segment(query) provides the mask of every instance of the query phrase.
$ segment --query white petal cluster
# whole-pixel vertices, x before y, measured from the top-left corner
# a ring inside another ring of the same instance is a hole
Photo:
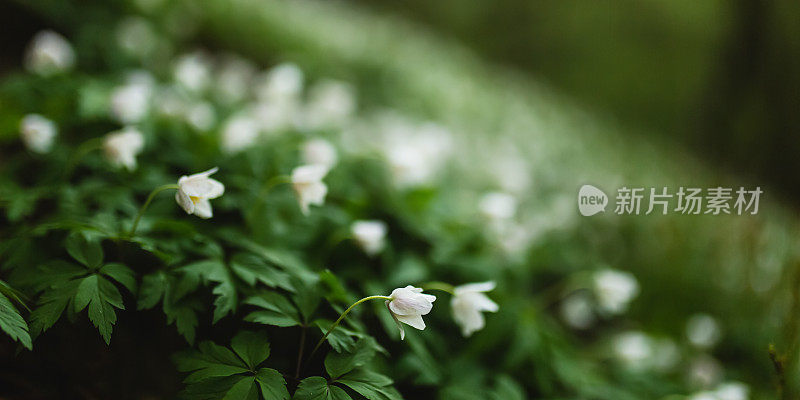
[[[208,101],[199,101],[192,104],[186,109],[184,118],[189,125],[196,130],[201,131],[207,131],[213,128],[217,120],[216,112],[213,106]]]
[[[579,291],[569,296],[560,303],[560,313],[561,317],[567,325],[575,329],[589,329],[596,321],[596,317],[594,311],[594,305],[590,296],[584,291]]]
[[[638,331],[629,331],[617,335],[613,340],[612,345],[613,351],[618,360],[619,360],[627,366],[633,369],[640,369],[644,368],[653,355],[654,352],[653,343],[650,337],[643,333]]]
[[[211,64],[205,55],[199,52],[189,53],[178,58],[175,63],[173,69],[173,77],[178,84],[192,93],[199,93],[205,91],[211,83]]]
[[[177,183],[179,187],[176,194],[176,202],[189,214],[194,214],[201,218],[211,218],[213,214],[211,205],[209,200],[222,196],[224,192],[224,184],[209,177],[219,170],[216,167],[204,172],[188,176],[182,176]]]
[[[401,334],[401,340],[403,340],[405,335],[405,331],[400,323],[406,324],[420,330],[424,330],[425,324],[422,316],[429,314],[433,307],[432,303],[436,300],[436,296],[422,293],[423,289],[408,285],[407,287],[394,289],[390,295],[391,300],[387,300],[385,303],[391,314],[397,324]]]
[[[691,344],[700,349],[709,349],[718,343],[721,338],[721,330],[716,319],[709,315],[705,314],[695,314],[688,319],[686,326],[686,334],[687,338]]]
[[[328,170],[324,165],[304,165],[297,167],[292,171],[291,178],[291,182],[303,214],[308,215],[310,205],[315,205],[319,206],[324,204],[324,200],[327,193],[327,187],[322,180],[327,174]]]
[[[38,33],[34,36],[26,51],[23,62],[26,69],[31,72],[44,76],[48,76],[67,71],[73,68],[75,61],[75,53],[70,43],[61,35],[53,31],[46,30]]]
[[[56,124],[52,121],[38,114],[28,114],[21,120],[20,125],[21,138],[26,147],[31,151],[42,154],[49,152],[51,148],[58,131]]]
[[[491,192],[484,195],[480,200],[478,207],[482,214],[491,221],[500,222],[511,219],[516,214],[517,206],[517,200],[513,195],[501,192]]]
[[[217,98],[224,103],[231,104],[240,102],[245,100],[250,92],[252,82],[256,73],[256,67],[249,60],[236,56],[230,55],[225,57],[216,72],[214,92]]]
[[[468,337],[485,326],[485,320],[482,312],[497,312],[500,307],[483,293],[494,290],[495,286],[495,282],[489,281],[490,282],[475,283],[467,284],[455,287],[453,296],[451,300],[451,306],[454,320],[461,327],[462,333],[465,337]]]
[[[123,124],[132,124],[139,123],[146,115],[148,111],[151,95],[153,89],[152,82],[147,82],[146,79],[136,80],[134,79],[128,83],[115,89],[111,94],[110,105],[110,113],[112,118]]]
[[[360,220],[354,222],[351,227],[351,233],[355,241],[363,250],[368,256],[373,256],[381,252],[385,246],[385,239],[388,229],[386,225],[383,221],[375,220]]]
[[[315,84],[309,91],[309,100],[304,111],[303,120],[299,122],[307,129],[317,129],[335,126],[340,126],[346,122],[356,108],[356,97],[353,89],[350,85],[343,82],[332,80],[324,80]]]
[[[291,102],[298,101],[303,89],[304,81],[304,76],[302,70],[294,64],[290,63],[283,63],[274,67],[261,76],[256,88],[256,95],[261,100],[271,102]]]
[[[224,151],[229,153],[233,153],[241,151],[253,146],[258,139],[259,135],[259,130],[257,121],[244,114],[240,114],[230,117],[224,124],[222,130],[221,146]]]
[[[712,390],[707,390],[690,395],[687,400],[748,400],[750,397],[750,388],[746,385],[740,382],[731,381],[722,383]]]
[[[627,311],[629,304],[639,293],[639,286],[635,277],[631,273],[610,269],[606,269],[595,272],[593,277],[594,291],[600,311],[610,315],[618,315]]]
[[[329,141],[317,138],[306,141],[301,147],[301,158],[305,164],[315,164],[322,165],[329,169],[331,169],[338,161],[338,157],[336,149]]]
[[[141,152],[144,146],[144,137],[141,132],[134,128],[130,127],[107,134],[103,142],[103,151],[106,158],[111,164],[117,167],[124,167],[130,171],[136,170],[137,165],[136,156]]]
[[[383,152],[389,164],[391,173],[396,184],[402,187],[411,187],[430,183],[439,171],[452,152],[452,136],[450,132],[442,127],[431,123],[418,126],[402,119],[392,118],[385,122]]]

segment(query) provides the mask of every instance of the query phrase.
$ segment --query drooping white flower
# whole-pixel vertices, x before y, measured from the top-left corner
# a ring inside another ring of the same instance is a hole
[[[461,327],[463,336],[468,337],[485,326],[485,321],[482,312],[497,312],[500,307],[483,293],[493,290],[496,282],[490,281],[489,282],[475,283],[458,286],[454,288],[454,294],[451,300],[451,306],[454,320]]]
[[[301,123],[304,128],[315,129],[333,126],[341,126],[355,110],[356,106],[356,102],[354,90],[351,86],[343,82],[332,80],[324,80],[315,84],[309,91],[309,100],[306,106]]]
[[[594,290],[600,310],[611,315],[617,315],[627,311],[629,304],[639,293],[639,286],[637,280],[632,274],[621,271],[609,269],[604,269],[594,273]]]
[[[144,146],[144,137],[141,132],[134,128],[130,127],[107,134],[103,142],[103,149],[106,159],[113,165],[119,167],[124,167],[130,171],[136,170],[137,165],[136,156],[140,153]]]
[[[299,97],[303,89],[304,76],[303,73],[297,65],[290,63],[284,63],[276,66],[265,73],[258,79],[260,83],[256,84],[256,95],[261,100],[272,102],[296,101]]]
[[[51,148],[58,131],[56,124],[52,121],[38,114],[28,114],[21,120],[20,125],[21,138],[26,147],[33,152],[43,154],[49,152]]]
[[[222,146],[223,150],[229,153],[233,153],[241,151],[252,146],[258,138],[259,132],[257,122],[248,116],[242,114],[231,117],[226,121],[222,130]]]
[[[36,34],[27,48],[24,59],[25,68],[29,71],[43,76],[47,76],[71,70],[75,63],[75,54],[71,45],[62,35],[50,30],[45,30]]]
[[[391,300],[387,300],[385,303],[401,332],[401,340],[403,340],[405,335],[404,329],[400,323],[404,323],[419,330],[424,330],[425,324],[422,316],[428,314],[432,309],[432,303],[436,300],[436,296],[422,293],[423,289],[409,285],[404,288],[400,288],[394,289],[390,295]]]
[[[291,176],[291,181],[303,214],[308,215],[310,205],[323,205],[327,192],[327,187],[322,180],[329,170],[323,165],[302,165],[293,170]]]
[[[110,114],[114,119],[123,124],[133,124],[141,121],[147,113],[150,101],[152,87],[148,84],[144,82],[131,82],[117,88],[112,92],[110,102]]]
[[[213,214],[211,205],[209,200],[222,196],[224,192],[224,185],[220,182],[208,177],[218,171],[216,167],[207,171],[189,176],[182,176],[177,183],[179,187],[176,194],[176,202],[189,214],[194,214],[201,218],[211,218]]]
[[[483,215],[491,221],[503,221],[512,218],[516,213],[517,205],[517,201],[515,197],[507,193],[497,192],[491,192],[484,195],[480,200],[478,207]]]
[[[387,227],[384,222],[376,220],[360,220],[354,222],[351,227],[351,232],[355,241],[364,251],[367,255],[372,256],[381,252],[385,246],[385,238],[387,231]]]
[[[210,62],[207,60],[206,56],[199,52],[182,55],[175,63],[173,71],[173,75],[176,82],[191,92],[197,93],[203,91],[209,86],[211,74]]]
[[[585,291],[581,291],[568,296],[560,305],[560,314],[565,323],[569,326],[576,329],[586,329],[592,326],[596,322],[596,317],[593,308],[593,304],[589,295]]]
[[[338,157],[336,149],[329,141],[317,138],[306,141],[301,148],[301,153],[302,159],[305,164],[317,164],[326,166],[329,169],[333,167],[338,161]]]
[[[649,360],[652,356],[654,351],[652,339],[642,332],[636,331],[629,331],[617,335],[613,340],[612,345],[613,351],[616,357],[627,366],[633,369],[641,369],[646,367]]]
[[[717,344],[721,337],[721,331],[718,322],[712,316],[705,314],[695,314],[688,319],[686,327],[686,335],[690,343],[700,349],[708,349]]]

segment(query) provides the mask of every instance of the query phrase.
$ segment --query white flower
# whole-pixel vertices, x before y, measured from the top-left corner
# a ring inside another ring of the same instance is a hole
[[[323,205],[327,191],[327,187],[322,181],[329,170],[323,165],[304,165],[297,167],[292,171],[291,178],[291,182],[298,199],[301,210],[306,216],[309,212],[309,205]]]
[[[289,63],[284,63],[274,67],[267,72],[259,79],[260,81],[256,88],[256,94],[259,99],[272,102],[294,101],[298,98],[302,91],[304,78],[303,73],[295,64]]]
[[[384,138],[383,151],[389,164],[395,183],[400,186],[416,186],[422,184],[429,183],[438,172],[452,151],[452,138],[449,131],[437,125],[430,123],[420,126],[416,126],[402,118],[390,117],[384,122],[383,131]]]
[[[135,170],[137,165],[136,156],[140,153],[144,146],[144,138],[141,132],[134,128],[130,127],[107,134],[103,142],[103,150],[105,155],[109,162],[118,167],[122,166],[131,171]]]
[[[61,35],[53,31],[47,30],[39,32],[35,35],[28,47],[24,59],[24,64],[26,69],[34,73],[45,76],[51,75],[69,70],[75,65],[75,54],[73,49],[69,42]]]
[[[629,273],[610,269],[600,270],[594,273],[594,290],[600,310],[611,315],[617,315],[625,312],[627,309],[631,300],[639,294],[639,286],[637,281],[633,275]]]
[[[649,360],[653,355],[654,350],[652,341],[650,337],[643,333],[638,331],[629,331],[617,335],[613,340],[612,346],[614,353],[619,360],[629,367],[635,369],[640,369],[644,368]]]
[[[571,327],[577,329],[586,329],[590,327],[595,323],[596,319],[593,309],[593,304],[588,294],[584,291],[580,291],[569,296],[560,304],[560,314],[565,323]]]
[[[312,87],[309,91],[309,99],[302,122],[306,128],[321,128],[331,126],[338,126],[345,122],[349,116],[353,113],[356,107],[356,103],[354,91],[352,87],[345,83],[333,80],[323,80]]]
[[[210,63],[203,54],[199,52],[183,55],[176,62],[174,66],[173,75],[176,81],[182,86],[190,91],[195,93],[204,91],[208,86],[211,80]]]
[[[367,220],[360,220],[353,223],[351,227],[351,232],[356,242],[364,251],[367,255],[372,256],[382,251],[385,246],[385,238],[387,231],[387,227],[385,223],[381,221],[375,220],[365,221]]]
[[[28,149],[36,153],[43,154],[49,152],[51,148],[58,131],[56,124],[52,121],[38,114],[28,114],[21,120],[20,127],[22,140]]]
[[[216,120],[216,114],[214,108],[209,102],[202,101],[192,104],[186,111],[185,119],[190,126],[199,131],[207,131],[214,127]]]
[[[712,316],[705,314],[697,314],[690,317],[686,326],[686,334],[688,339],[691,344],[701,349],[708,349],[717,344],[721,337],[721,331],[718,323]]]
[[[219,169],[215,167],[207,171],[189,176],[182,176],[177,183],[179,187],[176,194],[176,202],[189,214],[193,214],[203,218],[208,218],[212,217],[212,208],[209,200],[222,196],[224,192],[224,185],[218,181],[208,177]]]
[[[266,133],[278,132],[291,127],[295,115],[297,111],[297,104],[293,102],[282,102],[261,100],[249,107],[249,112],[258,122],[260,130]]]
[[[250,94],[251,86],[252,81],[256,72],[256,68],[250,61],[235,55],[228,55],[223,61],[217,72],[214,89],[217,96],[222,102],[230,104],[242,101]]]
[[[687,373],[687,377],[690,384],[698,387],[705,388],[711,387],[718,383],[723,374],[723,366],[714,358],[706,354],[701,354],[690,361]]]
[[[482,311],[497,312],[500,307],[483,293],[495,289],[495,282],[491,281],[487,282],[467,284],[455,287],[454,291],[454,295],[451,300],[451,306],[454,319],[458,325],[462,328],[462,334],[466,337],[468,337],[485,326],[485,322]]]
[[[719,385],[714,392],[718,400],[749,400],[749,387],[741,382],[733,382],[724,382]]]
[[[335,148],[329,141],[322,139],[312,139],[305,142],[302,146],[301,151],[302,159],[305,164],[316,164],[323,165],[330,169],[337,163],[338,159],[337,153]]]
[[[146,114],[149,106],[151,89],[146,83],[140,82],[132,83],[117,88],[111,93],[110,108],[111,116],[119,122],[123,124],[131,124],[140,122]]]
[[[241,114],[231,117],[226,121],[222,130],[222,149],[229,153],[233,153],[241,151],[252,146],[258,138],[259,132],[257,122],[249,117]]]
[[[401,332],[401,340],[403,340],[405,335],[401,322],[420,330],[424,330],[425,326],[422,316],[428,314],[432,309],[432,303],[436,300],[436,296],[422,293],[423,289],[409,285],[404,288],[400,288],[394,289],[390,295],[391,300],[387,300],[385,303]]]
[[[492,221],[498,221],[507,220],[511,218],[515,215],[517,207],[517,201],[515,197],[507,193],[495,192],[491,192],[484,195],[479,202],[479,208],[482,214]]]

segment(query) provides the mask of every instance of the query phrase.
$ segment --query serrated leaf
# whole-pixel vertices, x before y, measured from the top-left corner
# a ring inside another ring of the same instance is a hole
[[[76,260],[88,268],[95,268],[99,267],[103,260],[103,251],[99,241],[89,239],[82,233],[77,231],[70,234],[66,239],[65,246],[69,254]]]
[[[396,400],[402,398],[397,391],[390,386],[393,382],[390,378],[378,373],[361,369],[356,369],[336,380],[336,382],[345,385],[356,392],[370,400]]]
[[[245,304],[253,305],[262,309],[252,312],[245,317],[245,321],[277,326],[284,327],[301,325],[301,321],[298,312],[292,303],[280,294],[273,292],[264,292],[256,296],[251,297],[245,300]]]
[[[187,383],[196,383],[210,378],[231,376],[237,374],[246,373],[250,371],[246,364],[229,349],[209,341],[200,343],[198,351],[193,351],[176,355],[175,360],[178,371],[192,373],[183,381]]]
[[[363,366],[371,360],[376,355],[376,347],[373,345],[374,339],[370,338],[362,338],[357,342],[352,351],[339,353],[331,352],[326,356],[324,363],[326,370],[331,377],[337,378],[353,370],[354,368]]]
[[[217,283],[211,293],[215,295],[214,304],[213,324],[217,322],[222,318],[235,311],[237,303],[237,291],[230,272],[221,260],[204,260],[187,265],[181,268],[182,271],[202,277],[204,281]]]
[[[140,310],[150,309],[156,306],[165,294],[167,290],[168,283],[166,274],[160,271],[146,275],[142,279],[142,283],[139,290],[137,308]]]
[[[12,340],[18,341],[29,350],[32,350],[32,341],[28,329],[28,325],[9,299],[2,294],[0,294],[0,329],[10,336]]]
[[[285,380],[279,371],[269,368],[260,368],[256,374],[256,380],[259,386],[264,399],[287,400],[291,397],[287,389]]]
[[[79,312],[88,306],[88,315],[95,327],[97,327],[107,344],[109,345],[113,326],[116,322],[116,314],[113,308],[124,309],[122,297],[117,288],[109,281],[101,276],[95,274],[84,278],[79,283],[74,300],[74,311]]]
[[[335,351],[339,353],[353,351],[356,343],[356,339],[365,337],[364,335],[346,328],[339,324],[333,331],[331,331],[326,340]],[[324,320],[316,320],[315,323],[320,329],[323,334],[324,335],[332,324],[332,321]]]
[[[250,369],[254,370],[269,357],[270,349],[268,338],[263,332],[242,331],[235,336],[231,342],[231,347],[234,351],[247,365]]]
[[[329,385],[325,378],[316,376],[318,377],[310,377],[301,381],[293,397],[293,400],[347,400],[351,398],[344,390],[336,386]]]
[[[291,282],[291,276],[287,273],[279,270],[271,266],[261,257],[254,254],[244,253],[239,253],[234,256],[230,264],[231,268],[236,275],[250,286],[254,286],[258,281],[268,286],[274,288],[281,288],[290,292],[295,290]]]
[[[259,388],[255,381],[255,377],[244,377],[233,385],[223,398],[223,400],[259,400]]]
[[[33,337],[37,336],[54,325],[68,306],[75,295],[80,281],[76,280],[72,280],[53,287],[44,293],[40,297],[38,302],[39,306],[33,310],[30,316],[30,332]]]
[[[100,270],[100,272],[121,284],[132,293],[136,293],[137,284],[134,272],[126,266],[120,263],[107,263]]]

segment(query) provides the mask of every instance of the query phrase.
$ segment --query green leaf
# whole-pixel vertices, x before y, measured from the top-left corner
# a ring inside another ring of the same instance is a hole
[[[502,375],[497,378],[495,387],[491,394],[493,400],[523,400],[528,398],[523,388],[511,378],[505,375]]]
[[[254,370],[269,357],[270,351],[269,342],[265,334],[260,332],[242,331],[235,336],[231,342],[231,346],[234,351],[247,365],[250,369]]]
[[[286,383],[281,373],[273,369],[267,368],[260,368],[256,375],[256,380],[261,390],[262,395],[264,399],[269,400],[273,399],[278,400],[288,400],[290,397],[289,393],[286,387]]]
[[[0,329],[10,336],[13,340],[18,341],[29,350],[32,350],[32,343],[27,324],[12,303],[11,300],[2,294],[0,294]]]
[[[326,340],[333,349],[337,352],[349,352],[355,350],[356,339],[364,337],[364,335],[339,325],[328,336]],[[320,329],[323,334],[328,331],[333,322],[331,321],[319,319],[314,322]]]
[[[113,279],[124,286],[132,293],[136,293],[137,284],[134,272],[126,266],[120,263],[107,263],[100,270],[101,273]]]
[[[116,316],[114,308],[123,309],[122,297],[117,288],[111,282],[99,275],[91,275],[82,279],[78,286],[74,301],[74,311],[79,312],[88,306],[88,315],[90,319],[100,332],[107,344],[109,344],[113,327],[116,322]]]
[[[301,381],[293,397],[293,400],[347,400],[351,398],[344,390],[336,386],[329,385],[326,378],[316,376],[307,378]]]
[[[259,388],[255,381],[255,377],[244,377],[233,385],[223,398],[223,400],[259,400]]]
[[[80,282],[79,280],[72,280],[54,286],[49,290],[42,294],[38,302],[39,306],[33,310],[30,316],[30,332],[33,337],[37,336],[54,325],[72,300],[76,293]]]
[[[142,278],[142,283],[139,290],[137,308],[140,310],[150,309],[156,306],[166,292],[169,284],[166,274],[162,271],[159,271],[154,273],[146,275]]]
[[[186,297],[188,293],[194,291],[199,285],[200,278],[195,275],[185,274],[178,276],[173,276],[161,270],[143,277],[139,293],[138,306],[139,310],[154,308],[163,297],[163,310],[167,318],[167,324],[175,323],[178,331],[190,344],[194,343],[195,331],[199,323],[197,313],[203,309],[203,305],[197,298]]]
[[[229,349],[209,341],[206,341],[199,344],[199,351],[193,351],[176,355],[175,360],[178,371],[192,373],[183,381],[187,383],[194,383],[215,377],[224,377],[244,373],[248,373],[250,370],[244,362]]]
[[[264,292],[256,296],[251,297],[245,300],[245,304],[253,305],[262,309],[252,312],[244,317],[245,321],[277,326],[284,327],[294,326],[302,324],[301,320],[297,311],[293,304],[283,296],[274,292]]]
[[[235,311],[237,303],[237,293],[233,278],[230,272],[221,260],[204,260],[187,265],[181,268],[182,271],[201,277],[207,282],[214,282],[217,283],[211,293],[215,295],[214,306],[213,324],[217,322],[222,318]]]
[[[73,258],[88,268],[95,268],[99,267],[103,259],[103,250],[98,240],[89,240],[82,232],[75,231],[67,237],[65,245],[68,252]]]
[[[390,386],[393,383],[391,379],[381,374],[361,369],[356,369],[336,380],[336,382],[343,384],[370,400],[394,400],[402,398],[397,391]]]
[[[356,344],[352,351],[339,353],[335,352],[329,352],[325,359],[324,363],[326,370],[331,377],[337,378],[353,370],[354,368],[363,366],[371,360],[376,355],[376,345],[373,338],[362,338]]]
[[[291,292],[295,290],[291,282],[291,276],[287,273],[279,270],[271,266],[261,257],[254,254],[246,253],[239,253],[234,256],[230,264],[231,268],[235,274],[249,285],[254,286],[258,281],[272,288],[281,288]]]

